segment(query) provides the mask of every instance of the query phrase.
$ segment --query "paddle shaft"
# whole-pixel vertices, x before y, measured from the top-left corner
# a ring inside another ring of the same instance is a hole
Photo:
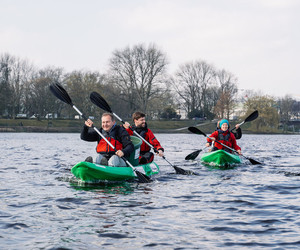
[[[238,125],[240,126],[246,122],[244,121],[239,124]]]
[[[257,110],[253,112],[244,120],[244,121],[239,124],[238,125],[240,126],[244,124],[245,122],[249,122],[255,120],[258,116],[258,112]],[[237,127],[235,127],[230,131],[232,131]]]
[[[237,125],[240,126],[244,124],[246,122],[244,121],[238,124]],[[231,129],[231,132],[236,129],[236,126],[235,127]]]

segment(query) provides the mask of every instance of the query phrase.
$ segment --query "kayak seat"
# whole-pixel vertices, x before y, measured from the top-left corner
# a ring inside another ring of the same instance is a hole
[[[128,159],[130,163],[134,166],[138,166],[139,164],[140,149],[141,143],[142,145],[142,140],[139,138],[135,136],[130,136],[132,142],[134,146],[134,151],[130,154],[129,159]]]

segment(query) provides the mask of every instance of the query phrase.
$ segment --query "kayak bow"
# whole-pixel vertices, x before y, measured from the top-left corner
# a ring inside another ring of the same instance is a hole
[[[211,166],[220,167],[228,167],[234,164],[242,163],[241,162],[240,157],[237,155],[232,154],[223,150],[222,150],[211,151],[213,152],[204,153],[201,157],[201,161],[205,164],[207,164]]]

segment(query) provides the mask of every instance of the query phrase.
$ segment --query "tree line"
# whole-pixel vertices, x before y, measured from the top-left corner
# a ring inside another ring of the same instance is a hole
[[[180,117],[178,110],[184,111],[190,120],[195,117],[208,119],[221,118],[228,118],[235,112],[238,102],[238,80],[233,74],[224,69],[219,70],[204,60],[199,60],[182,64],[173,75],[168,75],[167,68],[169,63],[166,54],[154,44],[147,45],[140,44],[115,50],[108,62],[108,70],[104,74],[99,71],[77,70],[66,72],[63,68],[55,67],[37,68],[28,61],[14,56],[7,53],[0,55],[0,118],[13,118],[20,113],[30,116],[35,115],[43,117],[50,113],[54,113],[63,118],[74,118],[75,113],[72,109],[55,98],[49,91],[50,84],[59,83],[66,89],[72,98],[74,104],[78,105],[85,114],[96,117],[100,117],[100,110],[90,102],[89,95],[92,91],[97,91],[105,98],[112,108],[125,118],[129,118],[134,111],[139,110],[145,112],[149,119],[160,118],[170,119]],[[248,91],[248,99],[243,101],[244,105],[243,110],[246,114],[258,108],[261,102],[269,105],[272,112],[268,110],[268,114],[274,113],[274,117],[278,122],[284,118],[285,122],[295,116],[299,116],[299,106],[296,101],[288,97],[277,99]]]

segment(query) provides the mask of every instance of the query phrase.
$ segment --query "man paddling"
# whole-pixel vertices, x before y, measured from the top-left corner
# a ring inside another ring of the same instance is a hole
[[[134,113],[133,112],[132,119],[134,123],[131,130],[130,128],[130,124],[126,121],[123,126],[125,127],[127,132],[131,135],[133,135],[133,133],[132,129],[134,130],[153,146],[156,152],[160,157],[164,157],[164,150],[160,144],[160,143],[156,138],[153,133],[150,129],[148,129],[145,117],[146,115],[143,113],[138,111]],[[139,163],[142,164],[148,163],[153,161],[154,157],[154,153],[150,152],[151,148],[143,141],[143,142],[140,149],[140,156]]]
[[[97,141],[98,143],[96,150],[98,154],[96,159],[96,163],[104,165],[115,166],[126,166],[125,161],[120,157],[129,157],[134,150],[133,144],[127,131],[123,127],[116,124],[114,116],[110,113],[104,113],[101,118],[102,122],[102,127],[100,131],[106,138],[116,149],[116,151],[111,148],[103,138],[101,138],[97,132],[88,128],[92,127],[93,123],[89,118],[86,122],[81,133],[81,139],[87,141]],[[85,161],[92,162],[92,157],[88,157]]]
[[[235,149],[240,155],[241,153],[241,148],[237,145],[236,140],[236,139],[233,133],[229,131],[229,124],[228,120],[224,119],[220,121],[220,128],[219,128],[208,137],[211,137],[213,139],[207,138],[207,141],[206,146],[209,147],[212,145],[212,141],[218,140],[220,142],[231,148]],[[231,151],[217,142],[214,142],[214,146],[212,150],[213,151],[217,150],[222,149],[229,152]]]

